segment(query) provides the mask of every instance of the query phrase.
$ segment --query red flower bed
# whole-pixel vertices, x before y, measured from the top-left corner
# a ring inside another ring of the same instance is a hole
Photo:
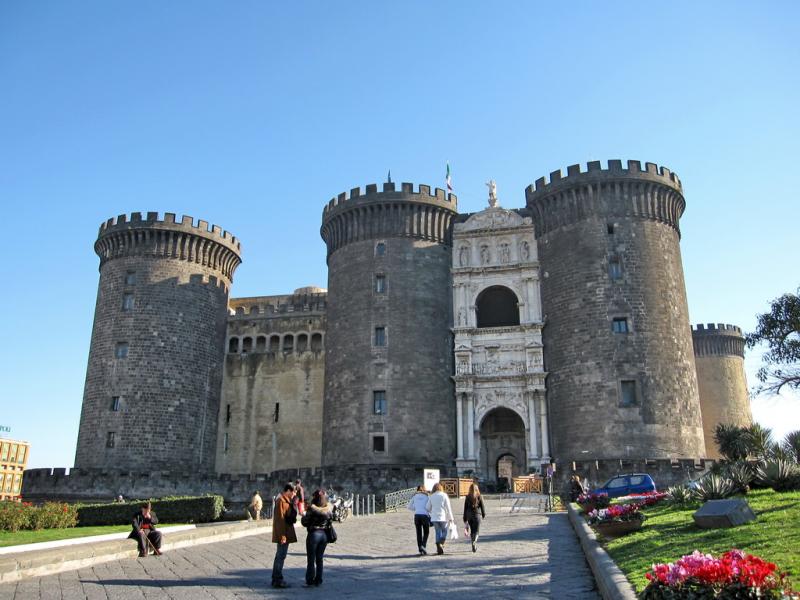
[[[640,597],[645,600],[662,600],[678,598],[718,598],[728,600],[758,598],[781,599],[791,599],[800,598],[799,594],[792,592],[785,574],[778,573],[776,565],[760,558],[734,549],[716,558],[709,554],[702,554],[698,551],[683,557],[674,563],[664,564],[654,564],[651,571],[646,574],[649,583]]]

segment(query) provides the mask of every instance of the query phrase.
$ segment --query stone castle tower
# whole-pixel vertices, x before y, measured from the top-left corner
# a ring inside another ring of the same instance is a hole
[[[100,258],[100,277],[77,446],[75,466],[82,469],[103,468],[145,472],[159,470],[193,473],[213,473],[224,353],[228,296],[234,271],[240,263],[240,243],[229,233],[185,215],[179,223],[170,212],[160,221],[156,212],[149,212],[144,220],[139,212],[109,220],[101,226],[94,249]]]
[[[365,464],[452,464],[455,444],[455,411],[452,380],[452,321],[450,260],[451,222],[456,214],[457,198],[438,189],[432,195],[429,186],[423,185],[415,192],[411,183],[402,183],[399,192],[393,183],[384,183],[381,193],[374,184],[366,186],[365,195],[357,188],[330,201],[324,209],[321,234],[327,246],[328,290],[322,465]]]
[[[720,458],[719,450],[714,440],[714,431],[718,423],[722,423],[746,427],[752,424],[750,402],[743,363],[745,342],[740,328],[732,325],[716,324],[700,325],[692,328],[692,335],[705,440],[706,454],[709,458]]]
[[[643,170],[638,161],[628,161],[626,170],[620,160],[610,160],[604,170],[599,161],[591,162],[583,173],[579,165],[570,166],[564,178],[559,170],[527,187],[526,198],[535,225],[542,274],[541,286],[544,317],[543,342],[553,455],[561,461],[588,459],[639,457],[702,457],[705,451],[683,271],[681,262],[679,219],[685,207],[680,180],[668,170],[647,162]]]

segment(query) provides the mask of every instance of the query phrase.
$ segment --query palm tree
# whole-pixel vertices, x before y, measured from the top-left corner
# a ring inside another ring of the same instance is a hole
[[[745,429],[745,438],[748,449],[748,454],[759,460],[768,460],[775,452],[776,445],[772,439],[772,430],[764,427],[757,423],[754,423]]]
[[[749,453],[750,446],[747,433],[747,429],[732,424],[720,423],[716,427],[714,433],[714,439],[719,449],[720,453],[727,461],[732,462],[746,459]]]
[[[786,454],[790,455],[795,463],[800,463],[800,429],[787,434],[782,442],[782,446]]]

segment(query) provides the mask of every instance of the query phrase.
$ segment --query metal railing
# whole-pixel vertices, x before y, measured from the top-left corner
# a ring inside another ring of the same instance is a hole
[[[417,491],[417,488],[408,488],[399,491],[387,493],[384,500],[386,512],[392,511],[396,511],[401,507],[405,507],[413,496]]]

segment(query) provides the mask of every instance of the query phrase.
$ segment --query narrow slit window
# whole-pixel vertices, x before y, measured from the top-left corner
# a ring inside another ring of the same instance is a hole
[[[387,411],[386,391],[382,390],[373,392],[373,413],[377,415],[385,415]]]
[[[609,262],[609,275],[612,280],[617,280],[621,279],[622,275],[622,266],[620,260],[617,258],[612,258]]]
[[[382,327],[376,327],[374,333],[374,345],[377,347],[382,347],[386,346],[386,331],[385,327],[381,326]]]
[[[113,412],[117,412],[120,410],[121,404],[121,400],[119,396],[113,396],[112,398],[111,409]]]
[[[226,414],[225,421],[226,425],[229,425],[231,420],[232,415],[231,406],[232,405],[228,404],[226,406]]]
[[[623,380],[620,384],[620,406],[625,407],[636,406],[638,403],[636,389],[636,384],[635,380]]]
[[[114,431],[108,431],[107,434],[106,447],[109,448],[113,448],[115,447],[116,439],[115,440],[116,435]]]
[[[375,255],[378,256],[384,256],[385,254],[386,249],[385,244],[384,242],[378,242],[375,247]]]
[[[275,405],[274,414],[274,423],[278,423],[279,422],[280,412],[280,403],[276,401]]]
[[[122,310],[127,312],[128,311],[132,311],[134,307],[134,298],[133,294],[127,293],[123,295]]]
[[[136,283],[136,272],[134,271],[127,271],[125,275],[124,281],[125,285],[135,285]]]
[[[375,293],[381,294],[385,293],[386,289],[386,276],[383,274],[378,274],[375,278]]]
[[[223,449],[224,453],[227,453],[229,449],[229,435],[228,433],[224,433],[223,440]]]
[[[612,322],[612,332],[617,333],[623,334],[629,332],[628,319],[623,317],[624,318],[614,318]]]

